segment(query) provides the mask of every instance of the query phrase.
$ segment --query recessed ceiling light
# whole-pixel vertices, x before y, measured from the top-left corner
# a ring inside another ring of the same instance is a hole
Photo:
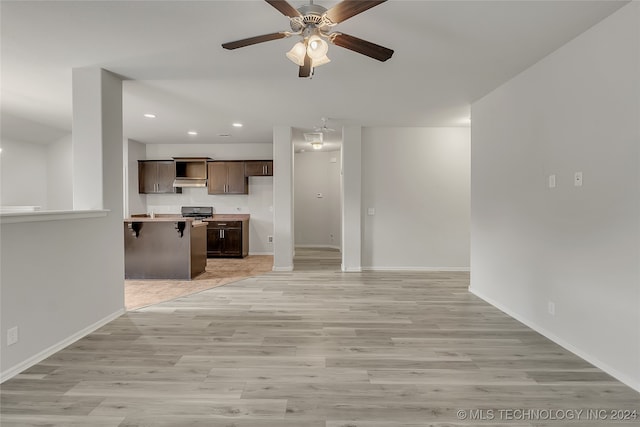
[[[243,124],[241,123],[235,122],[237,123],[233,123],[233,127],[239,128],[243,127]]]
[[[194,130],[186,132],[188,133],[188,135],[194,136],[198,135],[198,132],[196,131],[192,131]]]
[[[156,115],[151,113],[145,113],[144,116],[146,118],[156,118]]]

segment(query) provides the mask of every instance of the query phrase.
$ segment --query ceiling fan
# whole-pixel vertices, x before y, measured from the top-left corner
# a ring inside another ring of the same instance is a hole
[[[321,118],[322,122],[322,126],[318,126],[314,127],[314,131],[317,132],[326,133],[331,132],[335,132],[335,129],[331,128],[328,127],[327,124],[328,119],[324,117]]]
[[[387,0],[343,0],[330,9],[314,4],[313,1],[296,9],[285,0],[264,0],[290,19],[291,31],[282,31],[243,39],[222,44],[223,48],[231,50],[256,44],[298,35],[302,38],[286,55],[291,60],[299,66],[299,77],[311,77],[315,67],[331,62],[327,56],[328,46],[327,42],[353,51],[380,61],[386,61],[394,54],[393,50],[347,34],[331,31],[336,25],[350,18],[382,3]]]

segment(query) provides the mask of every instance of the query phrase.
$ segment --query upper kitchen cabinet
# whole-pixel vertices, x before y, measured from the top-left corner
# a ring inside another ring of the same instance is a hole
[[[248,194],[248,179],[245,175],[245,161],[213,161],[208,163],[208,194]]]
[[[138,173],[139,193],[150,194],[175,193],[180,193],[183,191],[180,188],[176,189],[173,185],[176,174],[175,164],[173,160],[138,160]]]
[[[245,176],[273,176],[273,161],[269,160],[267,161],[245,161]]]

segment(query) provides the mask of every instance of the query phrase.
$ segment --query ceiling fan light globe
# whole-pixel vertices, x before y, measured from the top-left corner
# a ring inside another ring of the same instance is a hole
[[[305,57],[306,51],[305,45],[301,42],[297,42],[290,51],[286,53],[287,58],[288,58],[298,66],[303,66]]]
[[[318,150],[322,149],[323,143],[321,142],[315,142],[311,143],[311,145],[314,150]]]
[[[322,58],[316,59],[312,58],[312,62],[311,63],[313,68],[329,63],[331,61],[325,54]]]
[[[307,53],[311,59],[319,59],[325,57],[328,51],[328,45],[325,40],[316,35],[314,35],[309,38],[307,45]]]

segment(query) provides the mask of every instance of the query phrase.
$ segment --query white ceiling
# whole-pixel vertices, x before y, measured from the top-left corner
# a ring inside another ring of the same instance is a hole
[[[335,29],[395,49],[395,55],[385,64],[332,45],[328,54],[333,62],[318,68],[312,80],[297,78],[298,69],[284,55],[296,41],[292,37],[227,52],[219,46],[224,42],[288,29],[288,19],[264,1],[2,1],[0,5],[1,65],[3,136],[43,142],[71,129],[71,69],[75,67],[103,67],[127,78],[124,84],[124,136],[147,143],[271,142],[273,125],[295,126],[297,139],[328,116],[330,128],[353,124],[367,126],[465,126],[470,104],[624,5],[627,1],[388,1],[340,24]],[[325,136],[329,142],[340,139],[340,131]],[[315,1],[328,8],[338,1]],[[155,112],[157,119],[144,119],[145,112]],[[24,120],[39,123],[39,127],[24,126]],[[237,120],[245,125],[240,130],[231,126]],[[190,138],[186,132],[193,129],[200,135]],[[291,0],[297,8],[307,1]],[[43,134],[44,128],[51,128],[51,138]]]

